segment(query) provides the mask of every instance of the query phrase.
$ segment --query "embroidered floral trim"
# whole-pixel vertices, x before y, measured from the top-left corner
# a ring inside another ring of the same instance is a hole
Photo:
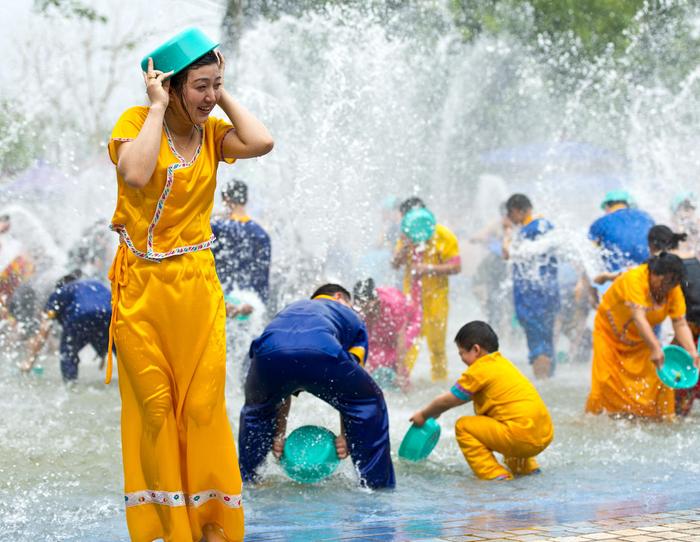
[[[135,492],[126,494],[124,498],[126,507],[138,506],[145,504],[157,504],[174,507],[185,506],[186,500],[184,492],[172,492],[149,490],[142,490]]]
[[[621,342],[629,346],[634,346],[638,344],[643,341],[632,341],[626,338],[627,331],[633,320],[628,320],[623,326],[622,330],[619,330],[616,325],[611,310],[606,311],[606,315],[612,330]]]
[[[230,508],[240,508],[242,505],[242,498],[240,494],[228,494],[214,489],[210,489],[190,495],[180,492],[171,492],[151,490],[143,490],[131,493],[127,493],[124,497],[126,507],[130,507],[148,504],[155,504],[173,507],[187,506],[198,507],[211,500],[216,500]]]
[[[217,238],[213,235],[205,242],[192,245],[178,247],[166,252],[154,252],[154,230],[162,215],[165,203],[172,189],[174,182],[174,171],[190,167],[197,159],[201,151],[204,138],[204,129],[197,126],[201,136],[199,144],[191,160],[187,162],[176,150],[168,127],[164,123],[164,128],[169,148],[179,162],[172,164],[166,168],[166,182],[162,193],[158,200],[153,218],[148,227],[146,252],[138,250],[129,236],[124,224],[112,224],[109,228],[118,233],[131,252],[140,258],[157,262],[173,256],[205,250],[211,247]]]
[[[110,139],[114,140],[112,141],[129,142],[135,140],[132,138],[122,138],[114,137]]]

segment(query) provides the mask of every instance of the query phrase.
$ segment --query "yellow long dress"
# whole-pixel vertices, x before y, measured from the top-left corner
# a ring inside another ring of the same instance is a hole
[[[432,381],[441,381],[447,378],[446,334],[449,309],[449,280],[447,275],[425,275],[420,279],[421,287],[422,322],[420,336],[426,338],[430,355]],[[404,292],[407,296],[412,294],[414,278],[412,268],[417,263],[436,265],[458,260],[460,257],[458,241],[453,232],[441,224],[437,224],[434,235],[420,251],[414,247],[405,269],[403,285]],[[405,357],[405,363],[409,371],[412,371],[421,348],[417,339]],[[403,240],[398,240],[397,251],[403,246]]]
[[[659,418],[674,415],[674,391],[660,381],[650,357],[650,350],[641,337],[632,319],[632,309],[639,306],[645,310],[647,320],[652,327],[658,325],[669,315],[673,320],[684,318],[686,310],[684,296],[679,285],[670,291],[664,304],[656,306],[651,295],[649,285],[649,271],[646,264],[641,264],[618,277],[604,295],[596,313],[593,334],[593,354],[591,391],[586,404],[586,411],[592,413],[627,414],[642,417]]]
[[[225,310],[223,296],[209,247],[213,241],[209,220],[214,198],[218,162],[222,160],[222,141],[232,125],[212,117],[200,128],[201,143],[190,163],[177,153],[165,125],[156,168],[148,185],[142,189],[130,188],[117,173],[118,199],[111,228],[120,234],[120,244],[111,269],[113,315],[111,333],[117,348],[120,393],[122,400],[122,438],[126,515],[131,540],[141,542],[162,538],[167,542],[201,541],[203,525],[216,524],[230,540],[242,540],[244,520],[241,499],[241,481],[234,441],[225,408]],[[129,108],[116,123],[109,144],[109,155],[116,165],[118,144],[136,138],[149,111],[146,107]],[[111,376],[111,357],[107,368],[107,383]]]

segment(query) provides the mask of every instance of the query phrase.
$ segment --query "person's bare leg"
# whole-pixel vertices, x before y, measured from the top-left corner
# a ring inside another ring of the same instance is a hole
[[[552,363],[551,358],[545,355],[540,355],[533,361],[532,366],[534,375],[536,379],[540,380],[544,380],[549,378],[551,373],[551,369]]]

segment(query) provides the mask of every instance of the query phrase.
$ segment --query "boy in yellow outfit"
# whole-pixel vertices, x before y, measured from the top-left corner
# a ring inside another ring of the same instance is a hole
[[[436,224],[434,232],[429,240],[423,243],[416,243],[403,234],[397,243],[393,263],[394,268],[404,267],[405,271],[403,285],[404,294],[408,296],[414,292],[414,281],[420,281],[422,316],[421,336],[426,338],[430,352],[432,381],[447,380],[446,332],[449,307],[448,298],[449,291],[448,276],[461,272],[461,262],[458,241],[453,232],[441,224]],[[413,209],[426,207],[420,198],[410,198],[401,204],[400,211],[404,216]],[[419,341],[417,340],[407,354],[404,362],[409,372],[413,369],[419,353]]]
[[[497,335],[487,323],[480,321],[473,321],[461,327],[455,339],[461,359],[468,367],[451,389],[435,398],[429,405],[413,414],[410,420],[420,428],[428,418],[436,418],[449,409],[462,405],[470,401],[474,402],[475,416],[465,416],[458,419],[455,428],[457,441],[469,465],[479,478],[490,480],[510,480],[515,475],[522,475],[540,472],[535,456],[542,452],[553,440],[553,425],[545,404],[532,384],[512,363],[500,354]],[[493,451],[503,454],[507,469],[494,458]]]

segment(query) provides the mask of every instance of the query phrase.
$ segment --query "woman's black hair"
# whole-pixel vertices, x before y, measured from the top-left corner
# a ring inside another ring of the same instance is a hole
[[[188,76],[189,71],[204,66],[214,64],[218,64],[219,60],[218,56],[212,51],[210,51],[170,78],[170,87],[178,96],[182,96],[182,92]]]
[[[666,276],[670,277],[674,285],[681,284],[686,275],[685,267],[681,258],[675,255],[664,252],[650,258],[647,263],[648,267],[650,273],[659,276]]]
[[[312,300],[317,297],[322,295],[333,296],[337,293],[341,293],[348,302],[351,302],[352,300],[351,294],[341,285],[332,283],[328,283],[318,288],[311,297]]]
[[[484,350],[489,353],[498,351],[499,347],[498,337],[490,325],[482,321],[473,321],[464,325],[458,332],[455,338],[455,343],[461,348],[465,350],[470,350],[474,345],[478,345]]]
[[[668,226],[662,225],[655,225],[650,229],[647,237],[649,246],[653,252],[673,250],[677,249],[679,244],[687,239],[687,234],[683,233],[674,233]]]

